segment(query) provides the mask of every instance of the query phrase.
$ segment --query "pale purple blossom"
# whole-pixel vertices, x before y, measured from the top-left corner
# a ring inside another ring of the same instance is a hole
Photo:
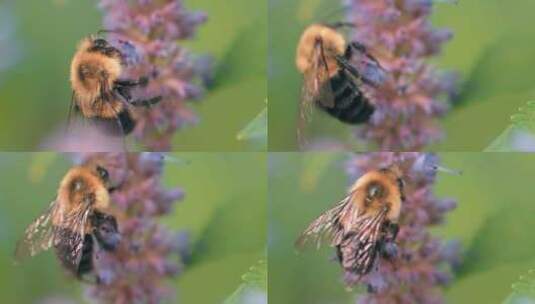
[[[439,53],[443,44],[452,38],[452,32],[447,29],[435,29],[429,21],[433,6],[433,0],[343,0],[347,7],[347,19],[356,26],[351,38],[365,45],[369,52],[379,61],[385,72],[386,78],[379,82],[376,87],[369,86],[365,88],[376,108],[368,124],[358,130],[358,137],[367,141],[376,144],[378,149],[389,151],[419,151],[429,144],[442,138],[442,132],[436,120],[447,112],[449,99],[457,93],[457,74],[440,72],[426,61]]]

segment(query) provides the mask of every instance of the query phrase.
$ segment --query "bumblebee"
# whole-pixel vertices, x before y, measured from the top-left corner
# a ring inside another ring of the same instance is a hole
[[[387,168],[368,172],[358,179],[351,188],[348,195],[335,206],[322,214],[308,226],[296,241],[296,246],[301,249],[307,241],[312,240],[319,247],[323,238],[328,238],[331,246],[336,248],[337,257],[339,262],[344,270],[360,277],[372,271],[378,253],[383,253],[385,257],[393,257],[395,253],[395,241],[399,228],[397,223],[400,215],[402,203],[404,199],[404,183],[401,171],[398,166],[394,165]]]
[[[142,77],[138,80],[122,79],[121,76],[127,61],[126,56],[117,48],[113,46],[105,39],[93,35],[83,39],[80,43],[71,61],[70,74],[70,81],[73,93],[69,113],[69,121],[73,111],[81,113],[83,117],[103,122],[107,125],[115,121],[124,135],[128,134],[135,128],[135,121],[132,114],[132,107],[149,107],[161,101],[161,96],[154,97],[146,100],[134,100],[131,93],[132,89],[139,86],[146,86],[148,82],[148,77]]]
[[[353,63],[355,59],[363,58],[377,70],[383,70],[375,58],[371,56],[363,45],[357,42],[348,43],[345,38],[338,30],[341,26],[348,26],[344,22],[332,25],[314,24],[306,28],[299,40],[296,53],[296,65],[299,72],[303,74],[303,83],[299,117],[298,138],[302,142],[302,134],[305,124],[309,120],[311,106],[314,105],[342,122],[350,124],[360,124],[368,121],[373,113],[375,108],[361,88],[363,83],[375,86],[377,81],[364,76]]]
[[[61,181],[56,198],[50,205],[47,210],[31,223],[25,231],[24,236],[18,243],[14,257],[19,261],[28,256],[34,256],[40,252],[54,247],[57,256],[63,266],[79,279],[83,279],[86,274],[92,272],[94,255],[97,250],[114,251],[120,243],[121,237],[114,210],[110,205],[109,191],[113,191],[114,187],[110,187],[109,174],[105,168],[95,164],[74,167],[69,170]]]

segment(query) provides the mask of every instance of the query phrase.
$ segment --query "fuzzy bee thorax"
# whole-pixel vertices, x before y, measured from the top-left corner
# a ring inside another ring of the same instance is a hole
[[[318,59],[314,55],[317,44],[321,43],[326,54],[324,54],[324,58],[328,66],[330,71],[337,71],[337,65],[336,61],[333,57],[333,55],[343,55],[347,47],[345,38],[334,29],[324,25],[318,24],[314,24],[305,29],[302,35],[299,42],[296,54],[296,64],[298,69],[301,73],[305,73],[314,65],[314,61]]]
[[[58,202],[63,205],[66,210],[70,210],[79,206],[77,204],[91,204],[94,209],[105,209],[109,208],[109,193],[101,179],[97,176],[89,169],[85,167],[75,167],[70,169],[63,179],[58,190]]]

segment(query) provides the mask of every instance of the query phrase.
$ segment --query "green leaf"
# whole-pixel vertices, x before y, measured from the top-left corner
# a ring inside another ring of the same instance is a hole
[[[531,67],[535,64],[535,57],[530,55],[535,52],[535,44],[527,43],[525,37],[532,34],[531,30],[525,29],[526,33],[521,32],[509,33],[498,38],[485,49],[477,61],[461,90],[458,100],[459,105],[475,102],[487,101],[490,97],[519,92],[525,92],[535,88],[535,83],[531,77],[533,71]],[[517,46],[512,49],[511,45]]]
[[[524,106],[519,108],[518,112],[511,116],[511,125],[490,144],[485,150],[485,152],[501,152],[524,151],[535,151],[535,101],[530,101]]]
[[[267,263],[265,259],[263,259],[249,269],[242,277],[243,282],[232,295],[225,300],[224,304],[246,304],[259,303],[257,304],[267,303]]]
[[[192,249],[192,256],[189,265],[191,267],[210,261],[218,260],[227,256],[234,255],[238,253],[255,253],[262,249],[265,244],[265,224],[261,222],[265,219],[265,209],[261,207],[254,207],[263,203],[262,198],[256,200],[249,195],[243,195],[233,198],[229,201],[219,204],[208,224],[200,234],[200,237]],[[244,210],[248,210],[248,216],[243,216]]]
[[[513,291],[503,303],[504,304],[535,304],[535,269],[531,269],[528,274],[520,277],[518,281],[513,284],[512,287]]]
[[[535,248],[535,240],[530,233],[525,233],[528,227],[535,227],[535,206],[527,206],[520,208],[502,208],[492,216],[488,217],[476,235],[467,251],[461,268],[457,274],[461,276],[478,272],[484,271],[496,265],[504,265],[510,263],[518,263],[533,259],[533,252],[532,248]],[[503,242],[496,240],[501,240],[505,241],[509,244],[523,244],[520,246],[504,246]]]
[[[254,141],[259,143],[259,145],[267,146],[267,114],[268,116],[267,105],[259,114],[240,131],[237,135],[237,139],[240,140]]]

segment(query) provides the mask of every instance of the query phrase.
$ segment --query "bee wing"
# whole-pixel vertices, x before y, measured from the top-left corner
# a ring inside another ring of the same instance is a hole
[[[91,209],[89,204],[82,203],[78,203],[74,209],[67,213],[63,214],[61,219],[62,227],[56,227],[55,236],[56,244],[58,247],[62,247],[62,251],[69,253],[64,256],[63,262],[71,269],[77,269],[81,258],[85,235],[88,233],[86,229]]]
[[[311,115],[313,106],[316,101],[320,102],[324,106],[330,108],[334,106],[334,94],[329,79],[330,74],[328,64],[327,64],[325,51],[322,43],[318,43],[314,49],[312,57],[313,65],[304,73],[302,90],[301,95],[299,111],[298,138],[301,143],[306,125],[311,119]]]
[[[51,220],[59,213],[59,205],[54,200],[45,211],[27,227],[23,238],[17,244],[15,255],[16,260],[19,261],[26,257],[35,255],[42,251],[49,249],[53,245],[55,238],[55,230]]]
[[[315,84],[318,90],[316,97],[321,105],[330,108],[334,107],[334,95],[330,80],[330,73],[329,66],[327,62],[327,56],[334,56],[334,54],[327,53],[324,47],[323,43],[318,43],[315,49],[313,70],[315,70]]]
[[[342,265],[346,270],[350,270],[358,274],[363,275],[371,271],[374,264],[378,248],[378,242],[381,237],[381,232],[384,221],[386,215],[386,211],[382,211],[374,216],[357,215],[357,216],[350,226],[350,231],[344,235],[339,245],[339,255]]]
[[[306,243],[310,240],[315,243],[318,249],[321,245],[322,239],[329,239],[334,246],[337,243],[343,233],[343,228],[339,220],[346,215],[352,212],[351,196],[350,194],[332,208],[328,210],[315,219],[302,233],[295,243],[296,248],[302,249]]]
[[[75,112],[77,107],[76,102],[76,98],[75,93],[76,92],[72,91],[71,101],[70,103],[67,120],[67,129],[71,127],[72,121],[73,117],[72,119],[73,112]]]
[[[66,258],[67,262],[74,267],[77,267],[80,259],[83,245],[83,239],[85,235],[85,229],[90,211],[88,204],[79,204],[80,207],[76,208],[68,213],[64,211],[59,202],[53,201],[45,212],[32,222],[25,231],[24,238],[19,241],[16,248],[15,255],[16,260],[20,262],[24,258],[34,256],[40,252],[48,249],[53,246],[67,246],[69,253]],[[53,225],[53,219],[62,224],[61,227]]]

